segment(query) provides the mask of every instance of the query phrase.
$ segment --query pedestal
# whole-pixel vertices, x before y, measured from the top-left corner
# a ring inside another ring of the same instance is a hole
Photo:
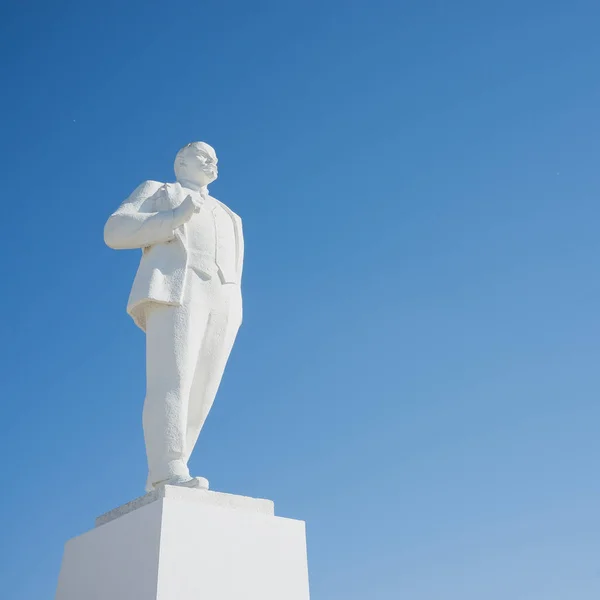
[[[67,542],[60,574],[56,600],[309,600],[308,576],[304,522],[274,516],[274,507],[272,501],[248,498],[208,491],[167,486],[97,518],[96,528]]]

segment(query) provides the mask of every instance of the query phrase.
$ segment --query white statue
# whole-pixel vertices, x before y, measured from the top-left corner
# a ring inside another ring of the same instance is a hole
[[[187,464],[215,397],[242,318],[241,282],[244,248],[241,219],[226,206],[208,194],[207,186],[217,178],[217,158],[213,148],[201,141],[187,145],[178,152],[175,162],[176,183],[163,184],[155,181],[147,181],[141,184],[107,221],[104,232],[105,243],[113,249],[141,248],[143,253],[126,310],[146,335],[147,384],[143,415],[143,426],[149,470],[147,492],[166,484],[208,488],[208,481],[201,477],[191,477]]]

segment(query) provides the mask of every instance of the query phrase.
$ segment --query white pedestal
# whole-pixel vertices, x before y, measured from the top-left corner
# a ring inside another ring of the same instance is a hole
[[[67,542],[60,574],[56,600],[309,600],[308,576],[304,522],[274,516],[273,502],[207,491],[167,486],[98,518],[95,529]]]

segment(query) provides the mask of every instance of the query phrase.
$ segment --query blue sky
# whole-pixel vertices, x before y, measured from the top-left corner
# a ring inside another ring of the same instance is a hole
[[[274,499],[279,515],[307,519],[312,600],[593,600],[600,595],[599,440],[600,283],[599,274],[600,7],[595,1],[383,1],[325,0],[200,3],[188,1],[34,2],[0,4],[0,168],[3,176],[0,353],[0,448],[4,485],[0,497],[0,577],[7,600],[53,598],[64,541],[90,528],[96,516],[141,494],[146,474],[141,425],[144,384],[144,338],[124,312],[139,253],[108,250],[101,233],[107,216],[144,179],[172,180],[173,155],[184,143],[201,138],[217,148],[221,177],[210,190],[243,217],[246,236],[245,319],[218,398],[191,462],[194,472],[208,477],[216,490]]]

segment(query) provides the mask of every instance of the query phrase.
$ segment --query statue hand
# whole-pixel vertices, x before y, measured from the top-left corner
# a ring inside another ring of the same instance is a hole
[[[176,228],[188,222],[195,213],[199,212],[202,206],[202,201],[197,201],[189,194],[178,207],[173,210],[174,224]]]

